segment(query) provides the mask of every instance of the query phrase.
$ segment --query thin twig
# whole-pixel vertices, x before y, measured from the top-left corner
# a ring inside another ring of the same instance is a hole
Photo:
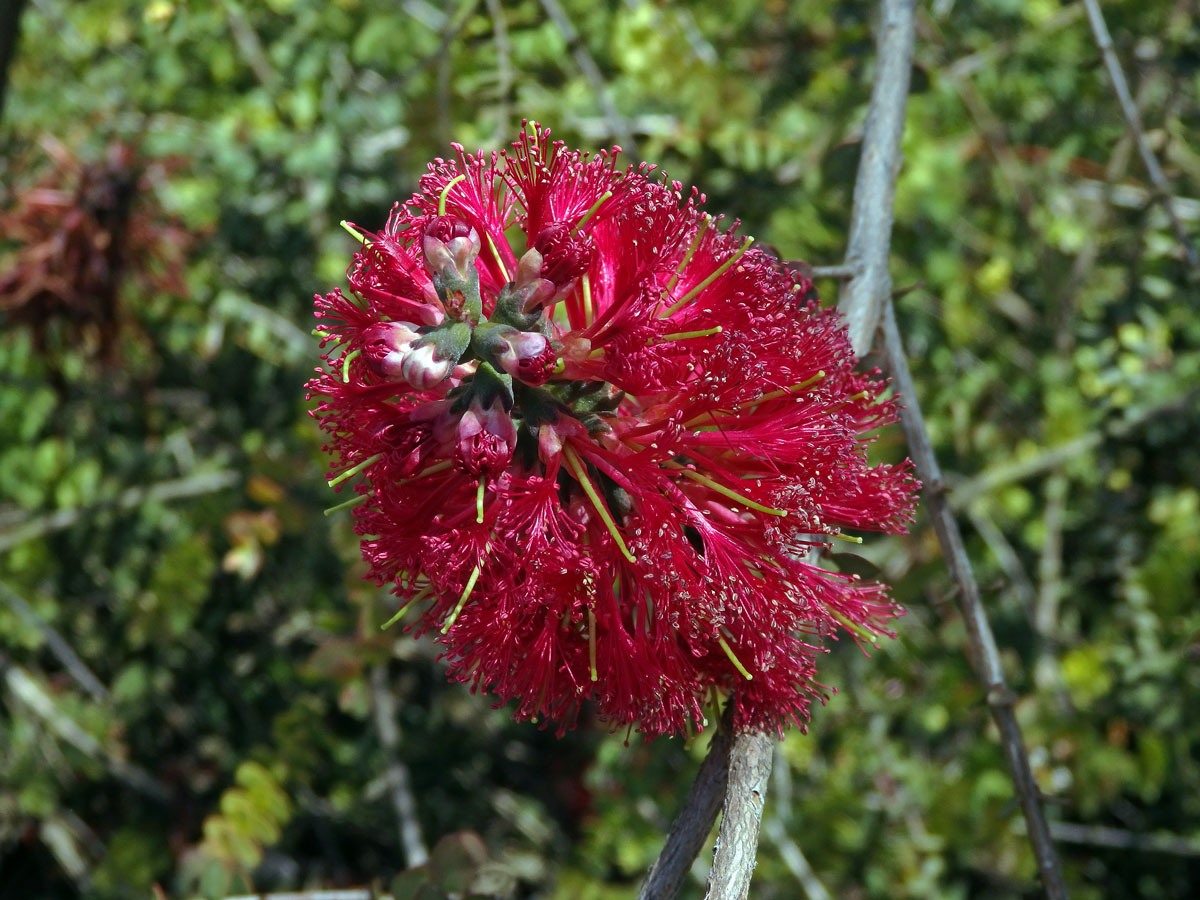
[[[60,739],[88,757],[104,764],[113,776],[144,795],[161,803],[169,802],[170,795],[166,788],[143,768],[127,761],[103,745],[59,708],[52,694],[34,677],[22,667],[14,663],[4,654],[0,652],[0,672],[10,697],[43,722]]]
[[[261,85],[273,91],[277,80],[277,74],[269,59],[263,44],[256,31],[246,17],[244,10],[236,0],[223,0],[222,4],[234,42],[243,60]]]
[[[1133,134],[1140,155],[1185,254],[1189,266],[1194,269],[1200,268],[1200,258],[1175,210],[1170,185],[1146,139],[1139,111],[1130,91],[1114,47],[1108,28],[1097,0],[1084,0],[1090,26],[1103,58],[1127,124]]]
[[[486,5],[493,25],[494,41],[497,57],[497,92],[499,101],[494,143],[498,145],[508,136],[510,109],[510,94],[512,90],[513,74],[510,45],[504,11],[501,0],[486,0]]]
[[[763,830],[767,837],[776,845],[781,859],[790,872],[797,881],[808,900],[831,900],[831,895],[817,876],[810,862],[797,844],[790,839],[782,823],[775,817],[767,817],[763,824]]]
[[[745,900],[756,862],[759,831],[772,764],[775,739],[759,732],[735,733],[730,751],[728,779],[714,859],[709,878],[706,900]]]
[[[10,527],[6,526],[0,532],[0,552],[43,535],[72,527],[87,516],[107,509],[128,510],[150,502],[163,502],[214,493],[232,486],[241,478],[240,473],[231,470],[195,473],[181,478],[161,482],[145,487],[134,487],[125,490],[112,501],[89,506],[59,510],[49,514],[27,518]]]
[[[808,900],[831,900],[831,896],[801,849],[788,835],[788,828],[791,822],[791,797],[792,789],[790,765],[782,744],[777,744],[774,752],[772,813],[763,819],[763,833],[777,848],[781,860],[795,878]]]
[[[1130,414],[1125,418],[1102,427],[1098,427],[1078,437],[1050,447],[1031,457],[1003,462],[971,478],[953,483],[949,495],[951,506],[957,510],[966,507],[979,497],[993,492],[999,488],[1059,468],[1072,459],[1090,452],[1108,439],[1121,437],[1131,432],[1153,417],[1183,409],[1200,399],[1200,390],[1191,388],[1161,403],[1146,407]]]
[[[21,619],[42,633],[46,645],[71,676],[85,691],[98,700],[107,701],[110,697],[109,692],[64,638],[40,616],[28,602],[5,584],[0,583],[0,593],[6,602]]]
[[[26,0],[0,0],[0,119],[2,116],[9,78],[10,65],[15,55],[19,39],[21,15]]]
[[[670,900],[675,897],[712,829],[726,790],[731,742],[729,711],[712,738],[708,753],[667,836],[663,849],[649,872],[638,896],[639,900]]]
[[[391,788],[393,804],[398,822],[399,839],[408,868],[424,864],[428,859],[428,853],[418,821],[408,768],[399,757],[400,733],[396,723],[396,709],[383,665],[374,665],[371,669],[369,679],[375,725],[387,762],[387,776]]]
[[[1007,579],[1009,587],[1016,596],[1024,611],[1030,628],[1034,628],[1035,610],[1034,605],[1035,587],[1018,553],[994,521],[984,510],[981,504],[974,504],[967,507],[966,514],[972,525],[988,547],[999,564]]]
[[[918,475],[926,486],[924,503],[937,535],[952,578],[958,589],[959,602],[968,633],[971,661],[986,689],[986,699],[1000,732],[1000,741],[1009,765],[1016,793],[1022,809],[1044,889],[1049,900],[1063,900],[1068,896],[1059,861],[1041,805],[1041,796],[1031,770],[1027,751],[1014,711],[1015,695],[1007,685],[994,636],[987,618],[959,527],[942,488],[942,474],[930,441],[907,362],[893,307],[889,301],[883,311],[883,338],[888,371],[897,391],[904,399],[901,422]]]
[[[810,270],[810,277],[817,278],[850,279],[855,277],[858,273],[857,267],[846,264],[841,265],[819,266],[813,266]]]
[[[845,316],[853,349],[861,357],[870,349],[881,311],[891,292],[888,258],[893,218],[895,184],[900,162],[900,140],[903,131],[914,44],[914,0],[881,0],[881,18],[877,38],[877,61],[873,88],[865,124],[859,166],[856,178],[846,262],[857,274],[848,282],[839,302],[839,308]]]
[[[623,149],[633,155],[637,156],[637,146],[627,120],[622,116],[613,103],[604,77],[581,36],[557,0],[540,0],[543,9],[559,31],[577,65],[589,83],[597,101],[607,120],[611,134],[619,140]]]
[[[1144,834],[1105,826],[1092,826],[1070,823],[1056,822],[1051,824],[1051,834],[1060,842],[1142,852],[1151,852],[1193,857],[1200,857],[1200,841],[1176,835],[1157,833]]]
[[[1058,609],[1063,590],[1062,582],[1063,536],[1068,480],[1062,472],[1056,472],[1047,479],[1043,487],[1044,509],[1043,525],[1044,537],[1039,561],[1034,626],[1040,638],[1054,641],[1058,633]],[[1048,654],[1048,650],[1043,642],[1042,654]]]
[[[1037,52],[1037,45],[1053,33],[1073,24],[1082,13],[1081,7],[1072,4],[1063,7],[1034,28],[1020,28],[1012,39],[1004,40],[991,40],[981,49],[939,67],[938,78],[955,80],[972,76],[976,73],[999,63],[1016,54],[1029,51]]]

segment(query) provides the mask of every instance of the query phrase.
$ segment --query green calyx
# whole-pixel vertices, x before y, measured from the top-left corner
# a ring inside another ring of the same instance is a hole
[[[498,370],[488,362],[482,361],[478,365],[474,374],[469,382],[463,386],[464,390],[455,400],[454,409],[461,412],[474,403],[484,408],[490,407],[496,399],[500,399],[506,411],[512,410],[514,406],[514,382],[511,376]]]
[[[471,342],[472,332],[471,326],[465,322],[450,322],[426,331],[420,339],[415,342],[414,348],[430,345],[435,347],[435,357],[441,360],[451,360],[456,364],[461,360]]]
[[[461,322],[477,323],[483,316],[478,273],[473,266],[468,269],[465,277],[452,265],[448,264],[439,272],[432,276],[433,285],[438,296],[450,317]]]

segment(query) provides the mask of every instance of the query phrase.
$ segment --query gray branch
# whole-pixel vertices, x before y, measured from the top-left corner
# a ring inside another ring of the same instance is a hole
[[[746,900],[756,860],[760,825],[772,766],[775,741],[769,736],[754,732],[735,733],[730,752],[728,780],[714,860],[709,879],[706,900]]]
[[[28,625],[37,629],[42,635],[47,647],[76,682],[95,699],[107,702],[110,698],[109,692],[75,651],[66,639],[44,620],[28,602],[5,584],[0,581],[0,593],[13,611]]]
[[[576,64],[588,82],[607,121],[611,134],[619,140],[623,150],[637,156],[637,146],[627,120],[617,109],[613,102],[604,77],[580,34],[557,0],[540,0],[542,7],[559,32],[575,60]]]
[[[1130,91],[1111,39],[1104,17],[1097,0],[1084,0],[1090,26],[1103,58],[1124,116],[1150,178],[1156,189],[1179,242],[1182,246],[1189,266],[1194,269],[1200,268],[1200,259],[1175,209],[1169,183],[1147,141],[1139,111]]]
[[[891,293],[888,259],[893,218],[895,185],[901,157],[900,144],[904,124],[914,44],[914,0],[883,0],[877,40],[877,60],[875,77],[864,129],[862,148],[855,186],[846,262],[854,274],[842,293],[839,306],[846,319],[854,352],[860,357],[868,351],[877,327],[881,310]]]
[[[1166,833],[1139,833],[1112,827],[1056,822],[1051,825],[1052,835],[1061,842],[1088,846],[1193,857],[1200,857],[1200,840]]]
[[[369,682],[375,725],[387,762],[387,776],[398,824],[399,841],[409,868],[424,864],[429,858],[420,827],[408,769],[399,756],[400,732],[396,722],[396,709],[383,665],[375,665],[370,669]]]
[[[1014,711],[1015,695],[1009,687],[1003,672],[998,648],[987,618],[959,527],[944,490],[941,470],[933,450],[920,408],[891,302],[883,311],[883,340],[888,372],[898,393],[903,399],[901,422],[917,473],[925,485],[923,500],[937,535],[952,578],[957,587],[959,604],[967,628],[971,661],[986,690],[986,699],[1000,733],[1000,741],[1010,769],[1046,894],[1050,900],[1064,900],[1068,896],[1059,861],[1041,803],[1041,795],[1031,770],[1027,751]]]
[[[150,502],[164,502],[215,493],[233,486],[242,478],[236,471],[227,470],[195,473],[177,479],[160,482],[151,485],[128,488],[111,501],[91,506],[63,509],[45,515],[30,517],[10,525],[0,526],[0,551],[53,532],[70,528],[89,515],[108,509],[129,510]]]
[[[638,896],[640,900],[670,900],[675,897],[711,831],[726,791],[732,738],[727,715],[712,739],[708,754],[703,762],[666,839],[664,847],[649,873]]]

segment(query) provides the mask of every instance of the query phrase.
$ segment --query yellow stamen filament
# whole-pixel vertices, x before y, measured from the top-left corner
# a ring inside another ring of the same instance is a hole
[[[339,511],[358,505],[370,499],[370,493],[357,496],[337,505],[327,508],[323,512],[324,516],[328,517]]]
[[[585,327],[590,326],[594,320],[594,313],[590,285],[590,281],[588,273],[584,272],[580,278],[584,323]]]
[[[876,648],[880,647],[876,635],[869,631],[862,625],[851,620],[843,614],[830,608],[828,611],[831,616],[846,628],[860,638],[866,641]]]
[[[672,333],[659,336],[657,340],[666,341],[682,340],[694,338],[711,336],[723,332],[723,326],[717,326],[707,329],[683,332]]]
[[[614,195],[610,191],[606,191],[588,210],[572,229],[571,234],[577,233],[599,208],[605,202]]]
[[[460,175],[449,181],[444,188],[439,198],[438,207],[438,216],[446,216],[446,205],[448,193],[454,185],[466,179],[466,175]]]
[[[751,401],[748,401],[746,405],[757,404],[782,397],[803,389],[824,378],[825,374],[824,370],[820,370],[817,374],[803,382],[765,394]]]
[[[682,260],[666,286],[667,291],[673,289],[679,278],[692,258],[702,239],[711,221],[711,217],[705,214],[699,227]]]
[[[745,253],[750,247],[754,241],[754,237],[748,237],[741,247],[727,260],[702,281],[691,289],[663,312],[661,316],[669,316],[673,314],[689,302],[698,294],[712,284],[735,264]]]
[[[840,532],[834,532],[831,536],[840,540],[852,543],[859,544],[863,544],[863,538],[860,536],[854,536],[845,534],[839,531]]]
[[[718,643],[729,659],[742,676],[749,680],[753,680],[753,675],[747,670],[734,653],[724,637],[718,635]]]
[[[577,480],[596,510],[623,556],[631,563],[636,562],[636,558],[627,547],[608,510],[588,476],[583,464],[573,449],[568,445],[563,446],[563,456],[568,469],[572,475]]]
[[[485,237],[487,241],[493,257],[500,270],[504,282],[511,281],[510,276],[490,234],[485,231]]]
[[[446,621],[441,629],[441,634],[447,634],[459,616],[476,583],[481,572],[481,564],[477,564],[472,571],[462,594],[456,606],[451,614]]]
[[[428,467],[410,478],[400,480],[397,484],[408,484],[433,474],[436,474],[449,469],[453,466],[453,460],[444,460]]]
[[[367,237],[356,229],[345,220],[342,220],[339,225],[361,243],[365,245],[367,242]]]
[[[588,638],[589,652],[590,680],[594,682],[598,681],[598,674],[596,662],[596,629],[595,618],[593,610],[589,607],[587,611],[588,623]]]
[[[409,600],[386,622],[380,626],[380,630],[386,630],[400,620],[415,604],[429,596],[432,591],[432,586],[427,586]]]
[[[476,500],[477,518],[477,523],[482,523],[484,519],[484,500],[486,479],[481,476],[478,483]]]
[[[350,366],[354,359],[361,355],[362,349],[356,349],[346,355],[343,361],[343,383],[349,383],[350,379]]]
[[[662,464],[670,469],[677,470],[685,477],[710,489],[740,504],[761,512],[782,517],[787,517],[787,511],[768,507],[738,493],[692,469],[688,469],[672,461],[667,461]]]
[[[358,474],[382,458],[383,454],[379,453],[372,456],[349,469],[327,482],[329,487],[335,487],[342,482]]]
[[[323,340],[333,339],[334,335],[332,332],[325,331],[318,329],[313,329],[311,332],[312,335]]]

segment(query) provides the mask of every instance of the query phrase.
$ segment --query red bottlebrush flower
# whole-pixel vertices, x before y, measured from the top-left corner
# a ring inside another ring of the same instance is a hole
[[[900,612],[880,585],[824,570],[807,558],[807,550],[827,545],[842,526],[900,532],[911,518],[917,486],[908,466],[867,465],[866,435],[896,418],[877,373],[860,374],[838,313],[816,304],[810,281],[699,209],[704,197],[650,177],[651,167],[619,169],[613,154],[570,152],[536,127],[505,152],[434,162],[413,199],[395,209],[382,235],[367,235],[349,275],[362,305],[336,293],[316,298],[327,362],[308,386],[335,459],[331,485],[358,478],[357,527],[371,575],[401,598],[399,616],[418,608],[417,633],[436,631],[452,677],[515,704],[515,715],[571,727],[585,699],[612,724],[636,726],[648,736],[700,729],[708,701],[728,694],[739,727],[777,729],[806,721],[811,700],[825,698],[814,666],[821,638],[844,631],[869,640]],[[425,349],[446,368],[437,380],[408,378],[409,358]],[[527,248],[509,246],[513,225],[523,231]],[[394,352],[410,390],[397,389]]]

